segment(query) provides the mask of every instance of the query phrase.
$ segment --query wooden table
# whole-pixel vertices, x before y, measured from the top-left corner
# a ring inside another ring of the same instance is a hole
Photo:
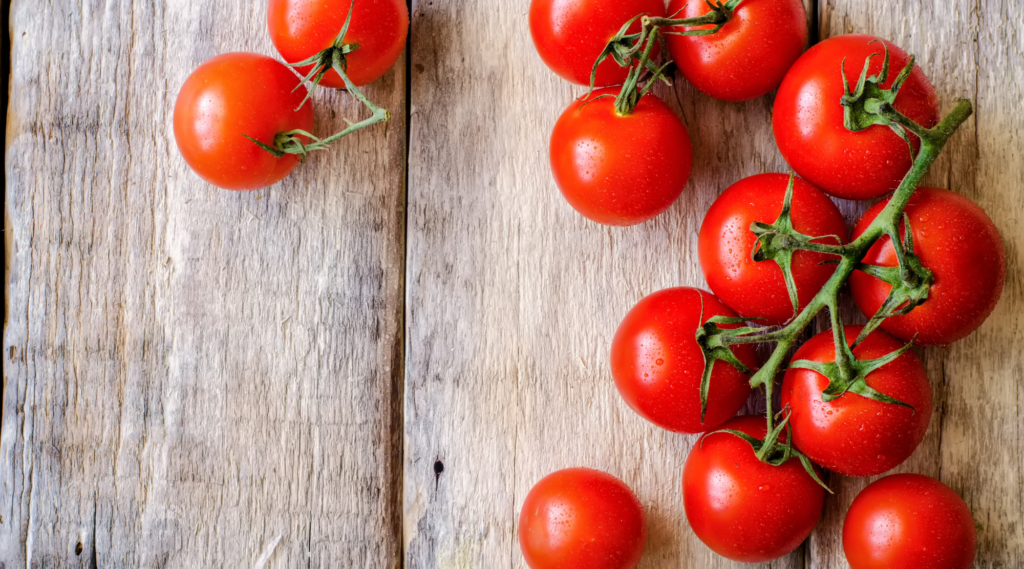
[[[611,382],[606,355],[616,324],[641,296],[671,285],[705,286],[696,261],[696,233],[704,213],[720,190],[742,177],[764,171],[787,171],[770,134],[771,96],[739,105],[712,101],[681,81],[661,94],[684,116],[696,146],[693,174],[686,193],[666,214],[643,226],[616,230],[587,222],[568,207],[554,187],[547,163],[547,138],[558,113],[581,91],[556,78],[537,58],[527,30],[528,0],[414,0],[409,53],[367,95],[393,112],[391,123],[348,138],[268,190],[239,194],[215,190],[188,171],[172,139],[171,110],[178,89],[191,69],[218,53],[240,49],[275,54],[265,29],[263,3],[195,0],[14,0],[10,12],[11,83],[7,127],[5,234],[7,282],[0,486],[0,567],[215,567],[524,568],[516,537],[517,512],[529,487],[552,470],[580,464],[607,470],[633,486],[648,512],[650,537],[642,568],[733,567],[701,545],[686,525],[679,488],[681,468],[694,438],[666,433],[641,420],[622,403]],[[960,192],[983,205],[1003,233],[1008,255],[1007,283],[999,309],[977,333],[950,348],[922,350],[937,397],[928,437],[911,460],[898,469],[939,477],[963,495],[980,526],[978,567],[1024,567],[1024,76],[1024,24],[1016,1],[920,0],[808,0],[813,38],[860,31],[885,36],[918,56],[947,110],[956,96],[973,99],[976,111],[932,170],[926,182]],[[823,521],[806,545],[771,567],[844,567],[839,531],[846,506],[868,481],[835,477]],[[361,109],[346,95],[322,92],[315,97],[319,132],[333,131]],[[847,204],[852,220],[864,206]]]

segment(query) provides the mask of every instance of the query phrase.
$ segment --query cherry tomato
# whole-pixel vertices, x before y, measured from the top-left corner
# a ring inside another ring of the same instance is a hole
[[[1003,289],[1006,270],[1006,256],[1003,244],[995,225],[982,209],[965,197],[943,189],[919,188],[911,199],[905,211],[910,220],[915,251],[924,266],[932,272],[934,280],[927,299],[908,314],[885,319],[880,327],[898,338],[908,341],[916,336],[916,343],[926,345],[945,345],[963,338],[978,328],[995,308]],[[892,290],[890,284],[856,270],[849,280],[854,301],[865,315],[874,315]],[[872,265],[898,266],[894,249],[888,237],[882,237],[869,251],[862,262]],[[855,238],[867,228],[884,206],[884,201],[869,209],[858,222],[855,229]],[[905,226],[901,223],[901,236]]]
[[[571,468],[552,473],[541,480],[532,488],[524,501],[519,520],[519,536],[520,546],[527,565],[532,569],[564,569],[571,568],[604,569],[632,569],[639,563],[646,542],[647,532],[644,511],[638,499],[623,482],[611,475],[601,471],[586,468]]]
[[[698,89],[716,99],[737,102],[763,96],[778,87],[786,73],[803,52],[807,39],[807,16],[801,0],[743,0],[735,9],[730,20],[715,34],[703,36],[667,35],[669,50],[683,76]],[[692,18],[702,16],[710,11],[705,0],[671,0],[667,13],[677,18]],[[686,29],[712,29],[713,24]]]
[[[700,387],[705,360],[695,338],[698,327],[714,316],[736,317],[734,313],[709,293],[697,289],[681,287],[662,290],[645,297],[625,316],[614,337],[611,352],[611,369],[617,387],[625,402],[642,417],[663,428],[676,432],[695,433],[714,428],[734,416],[745,403],[750,393],[748,378],[734,367],[723,361],[717,361],[712,370],[705,422],[701,422]],[[743,344],[733,347],[733,352],[751,371],[757,368],[757,356],[752,344]]]
[[[758,238],[749,228],[754,221],[773,225],[781,213],[789,176],[781,174],[760,174],[743,179],[726,189],[716,200],[706,214],[698,237],[699,257],[703,273],[712,291],[727,305],[745,317],[763,319],[765,324],[782,324],[795,316],[781,268],[774,260],[756,262],[750,257]],[[809,236],[836,236],[845,243],[847,238],[846,225],[841,213],[829,198],[819,190],[803,180],[795,178],[791,214],[795,230]],[[796,251],[793,255],[792,271],[797,290],[800,310],[804,308],[834,273],[836,265],[822,263],[837,257],[806,251]],[[832,237],[815,240],[821,243],[837,245],[838,241]]]
[[[273,145],[276,134],[297,129],[312,131],[314,122],[312,106],[306,105],[295,111],[306,95],[306,88],[299,86],[299,80],[286,66],[274,59],[253,53],[228,53],[210,59],[194,71],[180,89],[174,111],[174,133],[178,148],[186,162],[198,175],[211,184],[229,190],[253,190],[274,184],[289,174],[300,162],[298,155],[288,155],[278,159],[242,135],[247,135],[268,145]]]
[[[917,474],[896,474],[881,479],[866,487],[854,500],[847,514],[843,528],[843,548],[851,569],[969,569],[975,558],[977,543],[976,528],[969,508],[956,492],[940,481]]]
[[[923,440],[932,412],[932,392],[924,367],[916,355],[908,351],[893,361],[868,374],[866,384],[877,391],[910,405],[913,409],[870,399],[851,392],[829,402],[823,402],[822,395],[829,383],[826,377],[812,370],[792,368],[787,370],[782,386],[782,407],[789,407],[794,445],[814,462],[834,472],[849,476],[872,476],[888,471],[905,461]],[[858,360],[878,359],[901,348],[903,343],[877,330],[866,337],[853,351]],[[836,357],[833,334],[830,330],[817,335],[803,345],[792,359],[819,362],[834,362]],[[862,326],[847,326],[844,330],[850,346],[862,330]]]
[[[587,218],[608,225],[633,225],[647,221],[667,209],[681,194],[689,177],[692,160],[692,147],[686,127],[667,105],[652,94],[645,95],[631,114],[624,116],[617,113],[613,105],[617,89],[596,90],[589,99],[575,100],[557,121],[551,137],[550,158],[555,182],[571,206]]]
[[[530,30],[537,51],[547,66],[564,79],[579,85],[589,86],[594,64],[608,43],[631,18],[641,14],[665,16],[664,0],[532,0],[529,13]],[[595,87],[603,87],[622,83],[626,79],[627,68],[621,67],[609,57],[598,68],[595,83]],[[641,26],[639,19],[630,27],[631,34],[640,31]]]
[[[691,450],[684,467],[683,478],[684,507],[690,526],[701,541],[718,554],[732,560],[753,563],[770,561],[793,551],[808,537],[820,519],[824,502],[824,489],[813,480],[795,458],[778,467],[758,461],[749,443],[730,433],[712,432],[702,436]],[[764,418],[744,416],[728,421],[722,428],[740,431],[760,439],[766,434],[766,427]]]
[[[341,31],[351,7],[352,14],[350,25],[343,41],[347,44],[359,44],[358,49],[346,55],[347,66],[346,73],[355,85],[360,86],[375,81],[394,65],[405,46],[409,25],[409,13],[405,0],[357,0],[353,7],[352,0],[269,0],[267,12],[267,21],[271,39],[281,56],[289,63],[302,61],[331,46]],[[331,69],[322,79],[321,85],[343,89],[346,85],[337,73]],[[298,68],[303,77],[310,71],[311,66]]]
[[[859,200],[871,199],[895,189],[911,167],[912,161],[908,144],[887,126],[874,125],[860,132],[851,132],[844,127],[844,107],[839,103],[844,91],[840,70],[845,58],[845,74],[852,88],[856,86],[866,58],[873,53],[868,75],[878,74],[883,64],[883,42],[890,54],[890,72],[882,87],[888,89],[908,60],[907,53],[890,42],[866,35],[844,35],[828,39],[814,46],[798,59],[786,75],[775,98],[773,113],[773,128],[776,141],[784,158],[799,175],[827,193],[836,197]],[[939,121],[939,109],[934,89],[920,68],[916,65],[894,100],[895,109],[926,128],[932,128]],[[915,151],[919,148],[919,140],[910,134]]]

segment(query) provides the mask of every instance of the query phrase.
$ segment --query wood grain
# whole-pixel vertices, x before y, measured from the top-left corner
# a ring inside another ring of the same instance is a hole
[[[12,70],[6,144],[7,317],[4,336],[4,389],[0,476],[0,567],[252,567],[396,567],[399,563],[399,503],[405,159],[405,60],[367,92],[370,97],[396,113],[391,123],[354,136],[311,160],[283,183],[256,193],[230,193],[206,185],[187,169],[175,147],[170,115],[178,88],[194,67],[218,53],[246,49],[274,55],[265,30],[265,12],[249,3],[110,0],[35,2],[15,0],[11,10]],[[349,97],[323,92],[315,98],[320,132],[335,131],[360,108]]]
[[[551,179],[547,155],[548,134],[560,112],[581,92],[552,74],[537,57],[527,27],[527,2],[507,0],[422,0],[414,2],[412,54],[408,259],[407,352],[405,411],[405,561],[408,568],[524,567],[516,536],[518,512],[526,493],[543,475],[568,466],[598,467],[621,478],[636,491],[649,516],[650,536],[642,567],[740,567],[712,554],[686,526],[680,490],[682,464],[695,438],[667,433],[637,417],[620,399],[608,370],[608,350],[615,328],[628,309],[645,295],[673,285],[705,286],[697,264],[696,237],[703,214],[720,191],[742,177],[764,171],[786,171],[770,132],[770,97],[734,106],[714,101],[680,82],[675,90],[661,93],[685,118],[695,145],[694,170],[688,189],[667,213],[637,228],[609,228],[586,221],[566,204]],[[771,566],[803,567],[802,551]]]
[[[976,113],[951,141],[922,184],[951,189],[973,199],[987,211],[1003,235],[1008,259],[1006,288],[998,308],[978,332],[949,347],[920,350],[933,385],[936,406],[927,437],[914,455],[894,472],[916,472],[941,479],[960,493],[971,508],[980,532],[976,567],[1018,567],[1024,564],[1024,481],[1024,411],[1021,407],[1024,364],[1020,351],[1024,338],[1019,316],[1024,308],[1024,277],[1020,254],[1024,241],[1024,208],[1019,189],[1024,186],[1024,100],[1020,87],[1024,82],[1024,43],[1020,21],[1012,2],[981,2],[968,0],[914,1],[894,5],[876,1],[824,0],[819,5],[820,29],[825,37],[849,33],[871,33],[889,39],[917,56],[917,62],[933,82],[945,111],[960,97],[973,101]],[[845,567],[840,534],[846,509],[858,492],[872,480],[831,477],[836,496],[827,503],[824,520],[812,537],[808,555],[811,567]]]

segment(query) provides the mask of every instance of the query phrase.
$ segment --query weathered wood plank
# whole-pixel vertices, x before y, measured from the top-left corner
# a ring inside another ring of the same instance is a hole
[[[1024,563],[1024,453],[1020,436],[1024,431],[1024,415],[1020,406],[1024,365],[1020,351],[1024,336],[1018,320],[1024,304],[1020,251],[1024,243],[1024,209],[1019,192],[1024,183],[1024,120],[1021,87],[1024,82],[1024,48],[1019,17],[1011,2],[980,2],[968,0],[912,1],[894,7],[891,3],[830,0],[820,2],[821,32],[826,36],[854,32],[875,34],[890,39],[914,55],[934,84],[946,110],[959,97],[972,99],[976,115],[960,129],[924,183],[948,188],[972,198],[987,211],[1003,235],[1008,255],[1007,284],[997,311],[977,333],[947,348],[930,348],[922,352],[935,392],[936,407],[927,437],[914,456],[897,470],[936,476],[960,492],[971,507],[979,527],[978,567],[1016,567]],[[842,522],[849,503],[872,480],[831,477],[838,495],[827,503],[825,519],[810,541],[809,556],[812,567],[845,567],[841,541]]]
[[[736,106],[712,101],[681,82],[675,91],[661,92],[685,117],[695,144],[695,166],[690,185],[678,203],[656,220],[635,228],[607,228],[584,220],[565,203],[551,179],[547,156],[550,128],[574,96],[583,93],[558,79],[540,61],[529,38],[526,1],[436,0],[414,2],[412,52],[405,425],[405,562],[410,569],[431,568],[524,567],[515,532],[521,502],[535,481],[555,469],[585,465],[609,471],[634,488],[649,514],[650,536],[642,567],[733,567],[703,546],[685,524],[680,487],[683,462],[695,438],[667,433],[641,420],[620,400],[606,363],[612,335],[627,310],[644,295],[672,285],[704,286],[696,255],[696,235],[705,212],[720,191],[743,176],[765,171],[786,171],[771,134],[770,97]],[[803,567],[800,552],[772,566]]]
[[[192,68],[217,53],[245,49],[274,54],[265,30],[265,13],[248,2],[14,1],[11,16],[13,66],[7,128],[6,201],[9,284],[3,354],[5,383],[0,451],[0,557],[8,567],[253,566],[278,536],[266,566],[393,567],[398,565],[402,335],[405,150],[405,60],[367,93],[395,114],[391,123],[348,139],[269,190],[244,195],[216,190],[188,171],[172,140],[171,113],[178,88]],[[335,131],[359,109],[348,97],[326,93],[316,96],[320,132]]]

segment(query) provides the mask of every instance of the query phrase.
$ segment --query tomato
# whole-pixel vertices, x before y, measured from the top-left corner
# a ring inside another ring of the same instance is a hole
[[[639,563],[646,542],[647,532],[644,511],[638,499],[625,484],[613,476],[601,471],[585,468],[571,468],[552,473],[538,482],[527,495],[521,510],[518,529],[520,546],[527,565],[532,569],[559,569],[576,568],[599,569],[632,569]]]
[[[596,90],[589,99],[580,99],[573,102],[557,121],[552,134],[550,146],[550,159],[555,182],[571,206],[590,220],[609,225],[633,225],[647,221],[667,209],[681,194],[689,177],[692,160],[692,147],[686,127],[667,105],[652,94],[645,95],[630,115],[619,115],[613,106],[617,89]]]
[[[775,98],[773,113],[773,129],[776,141],[784,158],[799,175],[827,193],[836,197],[859,200],[875,198],[895,189],[911,167],[912,161],[908,144],[888,127],[877,124],[858,132],[851,132],[844,127],[844,108],[840,103],[844,90],[840,69],[845,58],[845,73],[852,89],[856,86],[866,58],[874,53],[869,69],[870,76],[879,73],[883,62],[883,42],[890,54],[890,72],[882,87],[888,89],[908,60],[907,53],[890,42],[866,35],[844,35],[828,39],[814,46],[798,59],[786,75]],[[920,68],[916,65],[894,100],[895,109],[926,128],[935,126],[939,119],[939,109],[934,89]],[[919,148],[919,140],[910,134],[915,151]]]
[[[905,210],[910,219],[915,251],[925,268],[932,272],[934,280],[927,299],[908,314],[886,319],[880,327],[898,338],[908,341],[916,336],[916,343],[926,345],[945,345],[963,338],[979,327],[994,309],[1001,295],[1006,274],[1006,254],[998,231],[984,210],[966,198],[947,190],[931,188],[918,188]],[[851,276],[849,283],[854,300],[865,315],[874,315],[892,290],[890,284],[857,270]],[[889,237],[882,237],[866,254],[863,263],[882,266],[899,266]],[[884,201],[869,209],[858,222],[855,229],[855,238],[865,231],[884,206]],[[905,226],[901,223],[901,236]]]
[[[829,402],[824,402],[822,396],[829,383],[826,377],[812,370],[792,368],[787,370],[782,386],[782,408],[788,407],[794,445],[814,462],[834,472],[849,476],[873,476],[894,468],[909,458],[924,438],[932,412],[932,392],[924,366],[913,353],[908,351],[889,363],[869,373],[866,378],[867,385],[877,391],[910,405],[913,409],[870,399],[850,391]],[[865,338],[853,351],[858,360],[866,361],[880,358],[900,349],[903,343],[877,330]],[[836,357],[833,333],[830,329],[813,337],[796,352],[793,359],[820,362],[834,362]],[[850,346],[862,330],[862,326],[846,326],[845,331]]]
[[[736,102],[763,96],[778,87],[786,73],[803,52],[807,39],[807,16],[801,0],[743,0],[735,9],[730,20],[715,34],[703,36],[667,35],[669,50],[682,75],[699,90],[717,99]],[[677,18],[692,18],[702,16],[710,11],[705,0],[671,0],[667,12]],[[712,29],[713,24],[685,29]]]
[[[529,12],[530,31],[537,51],[547,66],[564,79],[579,85],[589,86],[594,64],[608,43],[630,19],[641,14],[665,16],[664,0],[532,0]],[[602,87],[623,83],[627,74],[627,68],[621,67],[609,57],[598,67],[595,86]],[[640,32],[641,26],[639,19],[630,27],[630,33]]]
[[[749,228],[754,221],[773,225],[781,213],[789,176],[781,174],[761,174],[746,178],[732,185],[718,197],[706,214],[698,237],[698,250],[702,270],[710,288],[725,304],[745,317],[764,319],[764,324],[783,324],[794,316],[792,304],[780,266],[773,260],[756,262],[750,257],[758,238]],[[847,233],[844,218],[832,201],[819,190],[803,180],[795,178],[791,211],[794,229],[807,236],[836,236],[846,243]],[[800,309],[804,308],[834,273],[836,264],[821,264],[837,257],[806,251],[795,251],[793,257],[792,268]],[[823,238],[815,241],[837,246],[836,238]]]
[[[967,569],[972,566],[977,546],[976,528],[969,508],[956,492],[940,481],[917,474],[896,474],[881,479],[868,486],[855,498],[848,511],[843,528],[843,547],[848,562],[853,569]]]
[[[810,534],[820,519],[824,502],[824,489],[815,482],[796,458],[778,467],[758,461],[750,444],[731,433],[712,432],[702,436],[692,448],[684,466],[683,479],[684,508],[690,526],[701,541],[718,554],[732,560],[753,563],[770,561],[795,550]],[[766,430],[764,418],[744,416],[729,421],[721,428],[737,430],[763,440]]]
[[[409,26],[409,13],[405,0],[357,0],[352,6],[352,0],[270,0],[267,9],[267,21],[271,39],[281,56],[289,63],[302,61],[331,46],[341,31],[351,7],[352,14],[350,25],[343,41],[347,44],[359,44],[358,48],[346,56],[347,65],[346,73],[355,85],[360,86],[373,82],[392,67],[405,47]],[[345,84],[337,73],[331,69],[322,79],[321,85],[336,88],[344,88]],[[313,66],[298,68],[304,77]]]
[[[676,432],[695,433],[714,428],[734,416],[745,403],[750,393],[748,378],[729,363],[722,361],[715,362],[710,380],[708,402],[705,420],[701,421],[700,387],[704,366],[704,357],[696,340],[696,330],[714,316],[736,317],[734,313],[711,294],[698,289],[681,287],[662,290],[645,297],[631,309],[620,325],[612,342],[611,369],[617,387],[625,402],[642,417],[663,428]],[[733,347],[733,352],[751,371],[757,368],[757,357],[753,344],[743,344]]]
[[[300,162],[298,155],[275,157],[242,135],[248,135],[272,147],[277,133],[300,129],[312,132],[314,121],[312,106],[307,105],[296,111],[307,92],[293,72],[275,59],[252,53],[228,53],[210,59],[194,71],[181,87],[174,109],[174,133],[178,148],[187,164],[204,180],[221,188],[233,190],[250,190],[272,185],[287,176]]]

